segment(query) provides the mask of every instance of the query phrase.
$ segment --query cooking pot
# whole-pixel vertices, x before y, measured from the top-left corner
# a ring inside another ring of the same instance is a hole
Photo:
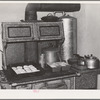
[[[50,63],[48,64],[60,61],[60,57],[59,50],[56,48],[49,48],[44,50],[45,61],[47,64]]]
[[[55,22],[59,20],[59,18],[57,16],[53,15],[50,13],[48,15],[41,18],[43,21],[48,22]]]

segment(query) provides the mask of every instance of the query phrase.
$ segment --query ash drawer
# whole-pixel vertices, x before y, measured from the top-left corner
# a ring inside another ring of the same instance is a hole
[[[16,89],[31,89],[32,88],[32,84],[26,84],[24,85],[16,86]]]
[[[37,83],[32,86],[34,86],[33,89],[47,89],[45,82],[41,82],[43,83]]]
[[[50,89],[67,89],[67,85],[65,83],[62,79],[58,79],[60,80],[56,80],[47,82],[47,88]]]

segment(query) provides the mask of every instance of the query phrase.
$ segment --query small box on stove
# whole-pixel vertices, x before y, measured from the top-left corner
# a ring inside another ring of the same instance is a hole
[[[57,62],[53,63],[47,65],[51,68],[52,72],[56,72],[67,71],[70,69],[70,65],[66,65],[68,64],[65,62]]]

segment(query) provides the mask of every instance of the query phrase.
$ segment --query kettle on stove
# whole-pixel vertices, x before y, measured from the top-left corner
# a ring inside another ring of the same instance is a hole
[[[91,54],[92,55],[84,56],[85,62],[86,67],[87,65],[87,68],[92,69],[98,68],[99,66],[99,59]]]

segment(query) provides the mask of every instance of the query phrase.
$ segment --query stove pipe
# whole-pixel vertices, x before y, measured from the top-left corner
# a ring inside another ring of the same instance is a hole
[[[70,3],[66,4],[55,4],[51,3],[50,5],[50,3],[48,4],[44,3],[46,4],[41,3],[35,4],[37,3],[30,3],[28,4],[27,5],[25,11],[25,21],[28,21],[37,20],[37,11],[49,11],[47,12],[54,11],[58,11],[71,12],[79,11],[80,9],[80,4],[75,4],[77,3],[73,4],[68,4]]]

